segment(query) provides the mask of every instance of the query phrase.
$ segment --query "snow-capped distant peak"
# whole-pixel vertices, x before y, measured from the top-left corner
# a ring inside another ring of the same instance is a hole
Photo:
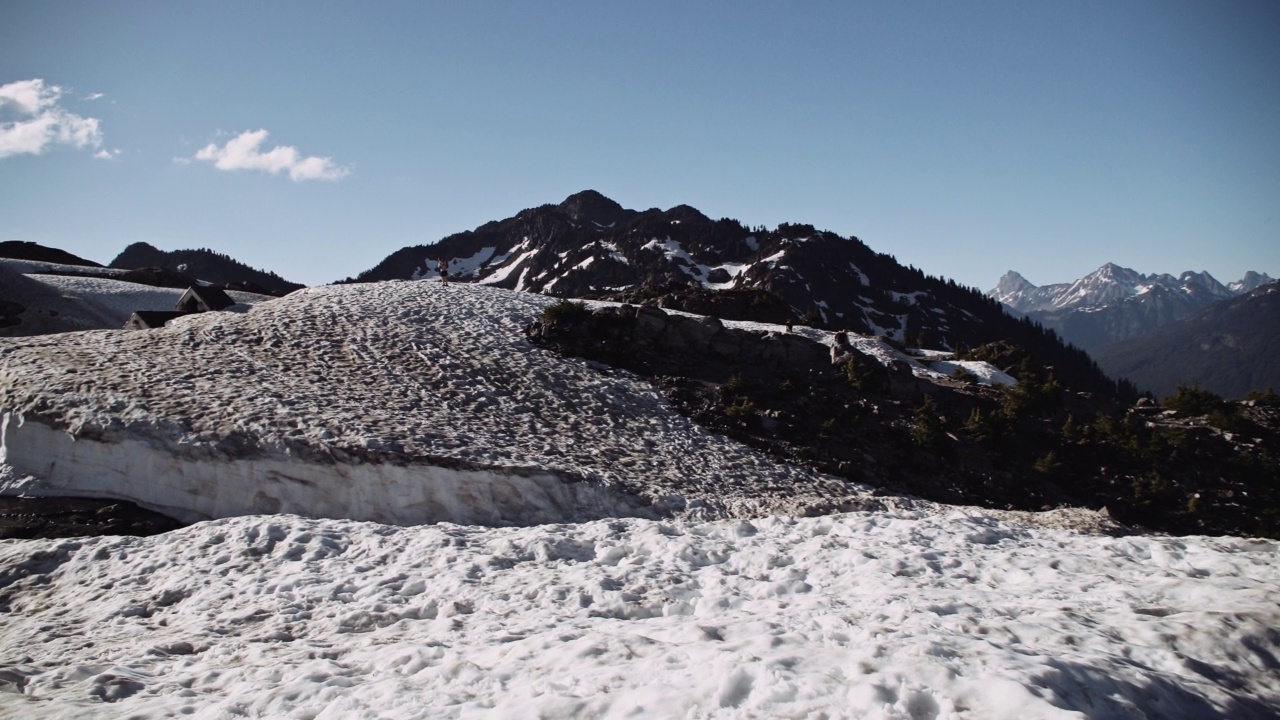
[[[1207,272],[1185,271],[1176,277],[1166,273],[1146,275],[1114,263],[1108,263],[1074,282],[1036,287],[1016,272],[1008,271],[987,295],[1022,313],[1080,310],[1104,307],[1145,295],[1168,297],[1226,298],[1245,292],[1246,287],[1264,284],[1265,275],[1250,273],[1240,282],[1225,287]]]
[[[1270,283],[1275,280],[1265,273],[1260,273],[1253,271],[1249,271],[1238,281],[1230,283],[1226,286],[1233,294],[1240,295],[1251,291],[1257,288]]]

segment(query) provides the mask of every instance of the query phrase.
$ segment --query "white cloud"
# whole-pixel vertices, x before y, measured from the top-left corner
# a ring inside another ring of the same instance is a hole
[[[10,83],[0,87],[0,158],[21,154],[42,154],[53,142],[78,147],[101,147],[102,137],[98,119],[82,117],[61,107],[58,102],[63,90],[60,86],[46,85],[41,78]]]
[[[222,170],[260,170],[274,174],[286,171],[294,181],[313,180],[337,180],[349,174],[349,170],[335,165],[330,158],[314,156],[300,157],[298,151],[293,146],[277,146],[264,152],[259,149],[269,134],[266,130],[246,131],[228,141],[221,147],[211,143],[197,152],[194,159],[213,162],[215,167]]]
[[[96,93],[92,93],[84,97],[85,100],[90,101],[97,100],[105,97],[105,93],[97,92]]]
[[[103,149],[93,155],[96,159],[112,160],[117,159],[123,152],[117,148],[115,149]]]

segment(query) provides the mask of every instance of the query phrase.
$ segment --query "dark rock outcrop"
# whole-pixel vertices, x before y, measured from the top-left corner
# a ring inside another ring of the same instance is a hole
[[[197,285],[198,281],[189,275],[173,270],[157,267],[145,267],[128,271],[117,277],[118,280],[156,287],[173,288],[185,288]]]
[[[697,318],[667,313],[657,307],[624,305],[601,308],[574,322],[536,321],[527,328],[527,334],[534,343],[554,344],[570,354],[593,358],[653,375],[684,375],[715,382],[724,382],[732,376],[765,377],[783,373],[802,375],[832,371],[829,351],[826,346],[798,335],[785,333],[760,333],[728,328],[717,318],[706,316]]]
[[[131,502],[108,499],[66,497],[16,497],[0,496],[0,539],[62,538],[105,535],[121,535],[144,536],[158,534],[182,527],[182,523],[164,515],[143,509]]]

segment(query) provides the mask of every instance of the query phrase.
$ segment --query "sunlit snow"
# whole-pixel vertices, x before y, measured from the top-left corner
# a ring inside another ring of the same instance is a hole
[[[322,493],[357,492],[365,503],[403,504],[416,486],[467,479],[466,473],[545,474],[548,482],[622,489],[651,501],[680,494],[705,505],[650,506],[652,519],[608,517],[512,528],[448,523],[406,526],[271,513],[224,517],[155,537],[0,541],[0,717],[383,718],[531,717],[1126,718],[1268,718],[1280,702],[1280,544],[1254,539],[1099,535],[1100,516],[1075,509],[1036,514],[958,508],[863,491],[768,459],[686,422],[638,377],[528,346],[519,331],[550,299],[460,283],[402,282],[306,290],[238,315],[194,316],[179,326],[148,332],[103,331],[0,341],[0,401],[9,412],[3,447],[13,461],[34,427],[78,427],[77,445],[147,445],[145,452],[194,464],[268,461]],[[822,489],[861,497],[865,509],[804,518],[778,510]],[[180,480],[149,464],[128,493],[155,492]],[[102,472],[80,481],[109,496],[130,481],[128,474]],[[851,337],[865,351],[900,359],[882,340]],[[219,496],[220,475],[212,474],[203,491]],[[830,335],[798,326],[795,331],[825,342]],[[490,501],[457,493],[455,506]],[[264,492],[291,482],[261,478]],[[394,467],[395,481],[367,474]],[[110,462],[142,456],[137,447]]]

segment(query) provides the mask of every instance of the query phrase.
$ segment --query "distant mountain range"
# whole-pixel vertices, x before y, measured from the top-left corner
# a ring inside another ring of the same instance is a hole
[[[1177,277],[1167,274],[1147,275],[1110,263],[1075,282],[1036,286],[1014,271],[1007,272],[987,295],[1014,311],[1058,332],[1065,340],[1083,349],[1090,350],[1107,344],[1141,336],[1167,324],[1186,318],[1216,302],[1241,295],[1273,281],[1265,274],[1250,271],[1239,281],[1224,285],[1206,272],[1185,272]]]
[[[1113,376],[1123,376],[1160,397],[1171,395],[1179,384],[1195,384],[1225,398],[1240,398],[1250,392],[1280,387],[1280,283],[1273,282],[1236,297],[1215,303],[1188,318],[1165,325],[1147,334],[1094,349],[1091,353],[1102,367]]]
[[[754,313],[768,312],[772,321],[792,320],[817,327],[884,336],[918,347],[957,349],[1003,340],[1026,349],[1041,363],[1053,365],[1060,380],[1076,388],[1114,391],[1115,387],[1084,352],[1064,346],[1054,333],[1005,313],[1000,304],[977,291],[900,264],[892,256],[875,252],[855,237],[844,237],[806,225],[784,223],[773,230],[746,227],[734,219],[713,220],[689,205],[641,211],[627,209],[599,193],[587,189],[555,205],[544,205],[446,237],[434,244],[404,247],[347,282],[435,279],[437,260],[448,260],[450,279],[567,297],[641,301],[734,319],[762,319]]]

